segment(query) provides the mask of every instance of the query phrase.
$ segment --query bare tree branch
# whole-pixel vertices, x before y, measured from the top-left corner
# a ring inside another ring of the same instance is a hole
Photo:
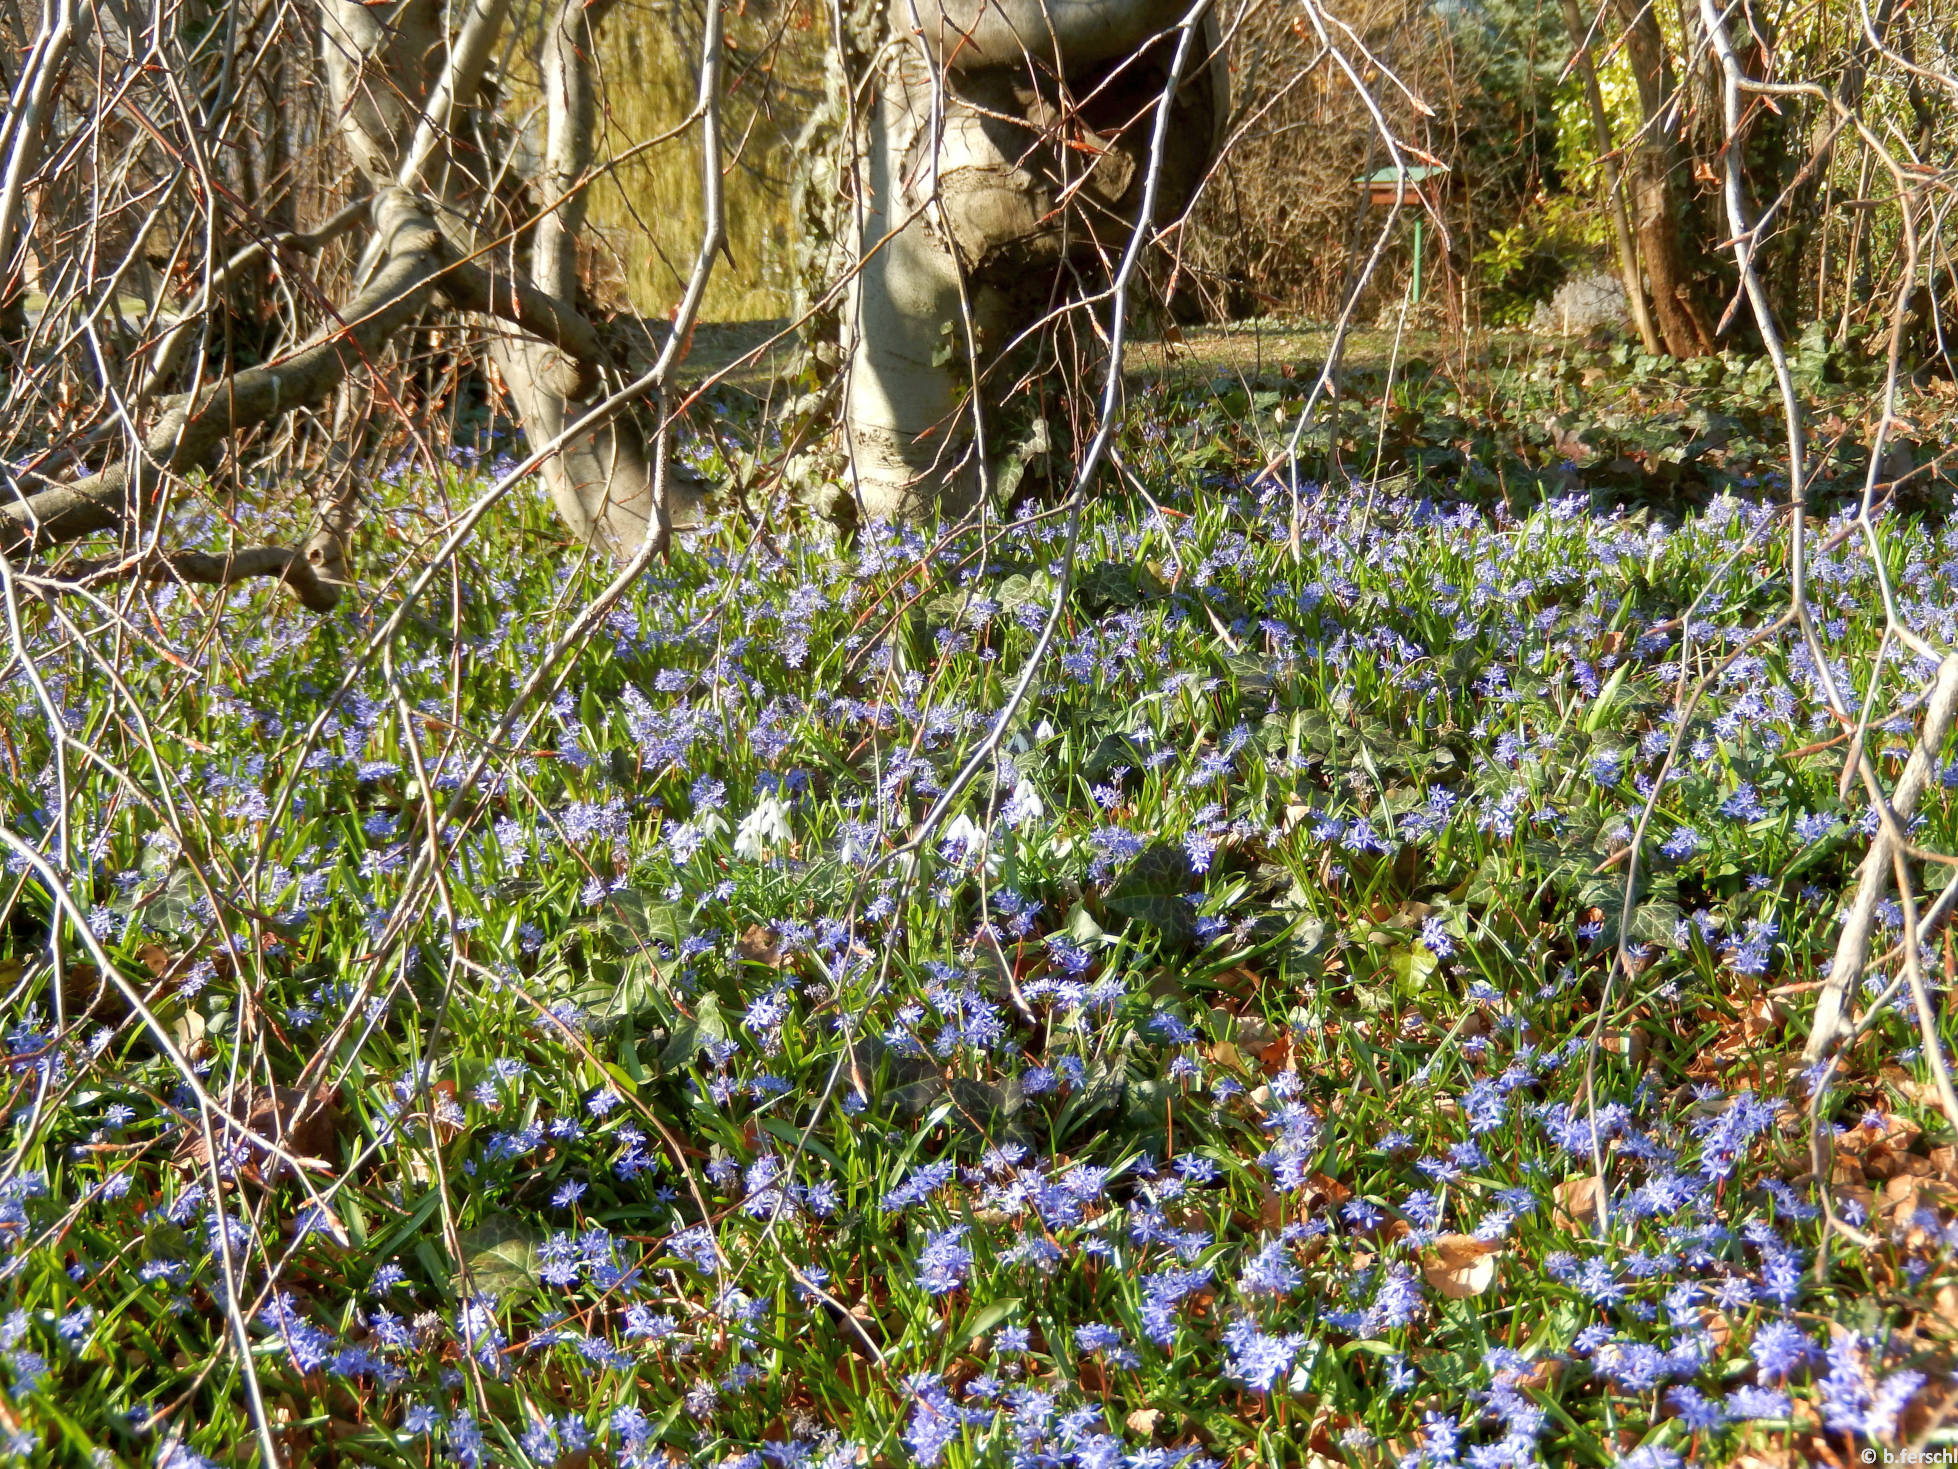
[[[102,580],[138,577],[154,582],[178,582],[225,587],[253,578],[269,576],[286,584],[303,607],[321,613],[333,611],[341,600],[342,586],[323,572],[323,553],[313,546],[299,550],[276,546],[260,546],[221,554],[181,551],[122,561],[83,561],[70,568],[62,576],[36,575],[26,569],[16,574],[25,585],[52,590],[72,589]]]
[[[594,326],[567,305],[522,282],[496,281],[481,266],[454,259],[426,204],[404,189],[390,188],[377,195],[373,205],[381,262],[369,287],[338,313],[341,322],[281,361],[237,372],[201,390],[193,404],[180,400],[171,405],[144,439],[141,454],[75,482],[0,506],[0,553],[31,544],[45,546],[108,529],[140,515],[163,477],[210,467],[231,436],[283,414],[322,403],[343,380],[376,357],[389,340],[435,297],[512,321],[569,354],[577,365],[571,386],[581,395],[596,389],[603,349]]]
[[[250,243],[238,251],[202,285],[195,301],[176,320],[155,347],[152,364],[136,394],[135,401],[140,405],[152,401],[161,385],[176,371],[209,307],[244,271],[277,249],[314,252],[345,235],[369,215],[372,199],[364,196],[346,205],[314,230],[286,232]]]

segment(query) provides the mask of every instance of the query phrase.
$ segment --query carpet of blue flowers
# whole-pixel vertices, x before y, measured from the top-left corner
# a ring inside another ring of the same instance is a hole
[[[1059,643],[985,774],[916,857],[890,859],[1004,703],[1057,588],[1066,521],[1050,513],[944,541],[875,527],[845,542],[726,512],[626,594],[530,727],[497,716],[604,576],[568,552],[526,488],[337,703],[331,693],[391,594],[320,620],[268,590],[146,589],[122,619],[20,604],[33,665],[0,669],[0,813],[60,865],[125,993],[69,933],[50,971],[50,886],[18,855],[0,872],[10,1114],[0,1186],[0,1444],[25,1463],[250,1464],[255,1410],[290,1464],[1137,1466],[1842,1463],[1937,1428],[1958,1320],[1958,1167],[1906,1012],[1873,1023],[1824,1097],[1837,1208],[1875,1244],[1825,1234],[1809,1152],[1801,1040],[1841,894],[1872,824],[1837,792],[1843,741],[1795,635],[1758,636],[1786,602],[1786,516],[1771,482],[1668,519],[1557,497],[1526,513],[1435,503],[1369,483],[1301,497],[1231,470],[1210,429],[1137,427],[1121,439],[1123,483],[1089,510]],[[1925,670],[1892,651],[1870,687],[1879,626],[1865,541],[1818,516],[1812,578],[1837,675],[1874,705],[1880,769],[1899,769]],[[1882,529],[1905,614],[1930,637],[1958,645],[1958,534],[1892,517]],[[463,464],[393,476],[371,576],[419,554],[425,502],[479,492],[485,472]],[[1632,827],[1660,778],[1623,974],[1608,985]],[[1940,786],[1920,813],[1924,846],[1958,847],[1958,815]],[[454,811],[430,862],[429,811]]]

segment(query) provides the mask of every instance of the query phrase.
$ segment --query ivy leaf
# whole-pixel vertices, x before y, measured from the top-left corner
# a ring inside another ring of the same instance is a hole
[[[1137,608],[1166,594],[1168,588],[1145,563],[1126,563],[1104,560],[1086,567],[1077,574],[1072,597],[1085,612],[1098,617],[1112,610]]]
[[[695,1002],[693,1016],[680,1022],[657,1060],[662,1071],[674,1071],[690,1063],[700,1048],[710,1043],[727,1040],[729,1029],[716,996],[708,991]]]
[[[1013,446],[996,472],[993,490],[995,501],[1002,505],[1009,505],[1022,482],[1028,467],[1037,460],[1042,459],[1051,451],[1051,439],[1047,420],[1042,416],[1033,420],[1026,438]]]
[[[1676,931],[1683,917],[1678,903],[1667,900],[1653,900],[1642,904],[1634,910],[1627,937],[1633,943],[1651,943],[1663,948],[1676,948],[1681,945]]]
[[[626,952],[649,954],[662,947],[675,955],[686,936],[686,918],[679,905],[650,895],[638,888],[626,888],[607,896],[596,924],[606,937]]]
[[[1145,850],[1123,876],[1109,889],[1105,902],[1109,909],[1144,925],[1175,945],[1187,945],[1195,939],[1195,926],[1186,895],[1191,889],[1192,879],[1187,857],[1181,849],[1168,843],[1158,843]]]
[[[466,1289],[505,1300],[538,1290],[537,1272],[541,1264],[539,1253],[540,1235],[511,1214],[493,1214],[459,1235],[462,1257],[467,1266],[467,1282],[459,1270],[454,1284],[458,1295]]]
[[[1128,766],[1132,771],[1143,767],[1147,752],[1134,733],[1110,733],[1100,739],[1083,764],[1082,773],[1092,780],[1102,780],[1118,767]]]
[[[1432,975],[1440,963],[1437,957],[1423,945],[1395,946],[1390,953],[1389,962],[1397,978],[1408,984],[1416,984]]]
[[[994,598],[1003,609],[1009,610],[1031,603],[1046,605],[1052,600],[1055,585],[1052,577],[1043,570],[1029,575],[1016,573],[1003,579],[994,590]]]

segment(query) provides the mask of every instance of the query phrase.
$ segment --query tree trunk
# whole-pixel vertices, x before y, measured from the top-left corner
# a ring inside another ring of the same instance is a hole
[[[1609,118],[1590,51],[1589,36],[1575,0],[1562,0],[1563,15],[1574,47],[1574,57],[1583,80],[1602,172],[1602,185],[1613,226],[1621,279],[1627,294],[1628,307],[1645,350],[1655,356],[1664,349],[1646,301],[1636,248],[1626,208],[1622,172],[1615,153]]]
[[[980,486],[981,437],[973,433],[988,367],[1042,314],[1062,302],[1069,272],[1092,277],[1121,253],[1143,197],[1154,108],[1167,88],[1176,26],[1186,6],[1158,0],[1009,0],[1004,4],[944,0],[925,12],[911,0],[890,0],[884,19],[892,44],[877,49],[855,145],[862,195],[854,274],[842,321],[846,371],[844,436],[862,509],[873,517],[909,516],[968,507]],[[1175,94],[1170,147],[1160,165],[1158,220],[1172,218],[1185,207],[1214,155],[1228,98],[1214,21],[1206,21],[1210,64],[1186,78]]]
[[[446,125],[432,129],[416,112],[458,114],[474,103],[488,55],[487,44],[439,77],[418,65],[441,9],[430,0],[412,0],[387,27],[360,0],[324,0],[323,11],[329,77],[350,150],[368,177],[381,184],[405,172],[419,175]],[[565,0],[545,28],[543,57],[547,126],[544,168],[532,184],[544,209],[525,252],[515,243],[500,253],[500,269],[574,317],[577,288],[576,238],[586,214],[584,176],[592,162],[597,109],[592,64],[592,30],[611,4]],[[560,516],[579,542],[598,546],[623,563],[650,534],[663,540],[669,527],[655,491],[653,460],[638,423],[627,414],[580,436],[544,462],[541,472]],[[548,342],[511,334],[492,321],[491,356],[532,446],[551,442],[590,407],[597,380],[585,381],[583,395],[565,391],[571,362]],[[443,226],[460,253],[475,254],[499,219],[485,195],[489,180],[459,165],[451,148],[428,184],[452,207],[444,211]],[[484,43],[495,36],[508,0],[480,0],[472,14]],[[466,21],[457,50],[470,40]],[[408,80],[419,83],[420,92],[405,92]]]
[[[592,64],[595,30],[613,0],[564,0],[545,32],[543,61],[548,127],[544,166],[534,185],[546,204],[562,200],[539,220],[531,245],[530,274],[533,285],[553,299],[572,303],[578,294],[577,240],[588,210],[583,178],[593,161],[598,102]],[[543,466],[545,482],[560,517],[581,542],[604,546],[619,562],[627,559],[649,535],[662,543],[670,533],[670,517],[655,484],[656,468],[637,420],[623,415],[566,445]],[[591,405],[566,397],[552,385],[565,369],[561,354],[540,341],[501,335],[495,339],[492,353],[532,445],[550,441]]]
[[[206,289],[130,363],[139,374],[125,400],[134,411],[160,410],[121,461],[65,479],[23,470],[23,488],[0,507],[0,554],[31,554],[104,529],[122,532],[124,557],[84,568],[100,574],[165,574],[224,585],[250,574],[279,576],[311,607],[333,606],[344,583],[355,500],[348,475],[329,475],[319,501],[321,528],[301,552],[266,546],[213,555],[156,552],[150,540],[173,477],[216,465],[235,436],[338,395],[354,373],[374,367],[407,324],[436,306],[467,313],[493,332],[492,355],[534,448],[552,448],[539,467],[574,534],[630,564],[665,546],[668,529],[660,464],[640,423],[619,411],[623,351],[579,310],[576,236],[583,222],[596,116],[589,29],[610,1],[563,0],[546,33],[542,66],[549,138],[540,177],[530,182],[516,175],[517,141],[497,114],[489,70],[512,0],[464,0],[452,17],[446,0],[405,0],[383,12],[358,0],[319,0],[321,56],[340,136],[373,195],[312,232],[265,230],[254,209],[271,202],[252,177],[234,179],[224,197],[249,196],[244,213],[257,238],[224,263],[210,262]],[[375,226],[356,272],[357,288],[297,347],[249,369],[209,372],[186,357],[221,301],[262,269],[274,250],[314,247],[366,218]],[[0,260],[8,259],[15,222],[74,15],[92,16],[95,0],[44,0],[44,26],[30,65],[13,79],[0,181]],[[719,104],[722,36],[719,3],[708,8],[698,113],[707,143],[703,195],[710,221],[678,320],[692,322],[720,243]],[[564,444],[557,442],[571,423],[605,402],[606,420]],[[677,356],[669,341],[645,384],[662,394]],[[227,80],[249,101],[265,78],[250,68]],[[169,394],[189,364],[197,391]],[[213,106],[227,119],[243,116],[222,94]],[[182,174],[164,181],[162,199],[183,186]],[[158,204],[131,239],[144,239]]]
[[[1669,353],[1684,359],[1716,350],[1714,326],[1699,298],[1699,286],[1691,265],[1693,232],[1681,183],[1684,167],[1667,115],[1673,92],[1672,73],[1664,38],[1649,0],[1617,0],[1625,25],[1625,50],[1635,78],[1643,127],[1632,153],[1630,176],[1633,218],[1649,282],[1655,323]]]

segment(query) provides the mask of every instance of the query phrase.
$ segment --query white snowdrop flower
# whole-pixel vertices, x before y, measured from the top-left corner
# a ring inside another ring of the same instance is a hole
[[[733,848],[735,856],[749,860],[762,860],[773,847],[787,844],[792,838],[786,805],[776,796],[770,795],[762,798],[751,811],[742,818],[737,828]]]

